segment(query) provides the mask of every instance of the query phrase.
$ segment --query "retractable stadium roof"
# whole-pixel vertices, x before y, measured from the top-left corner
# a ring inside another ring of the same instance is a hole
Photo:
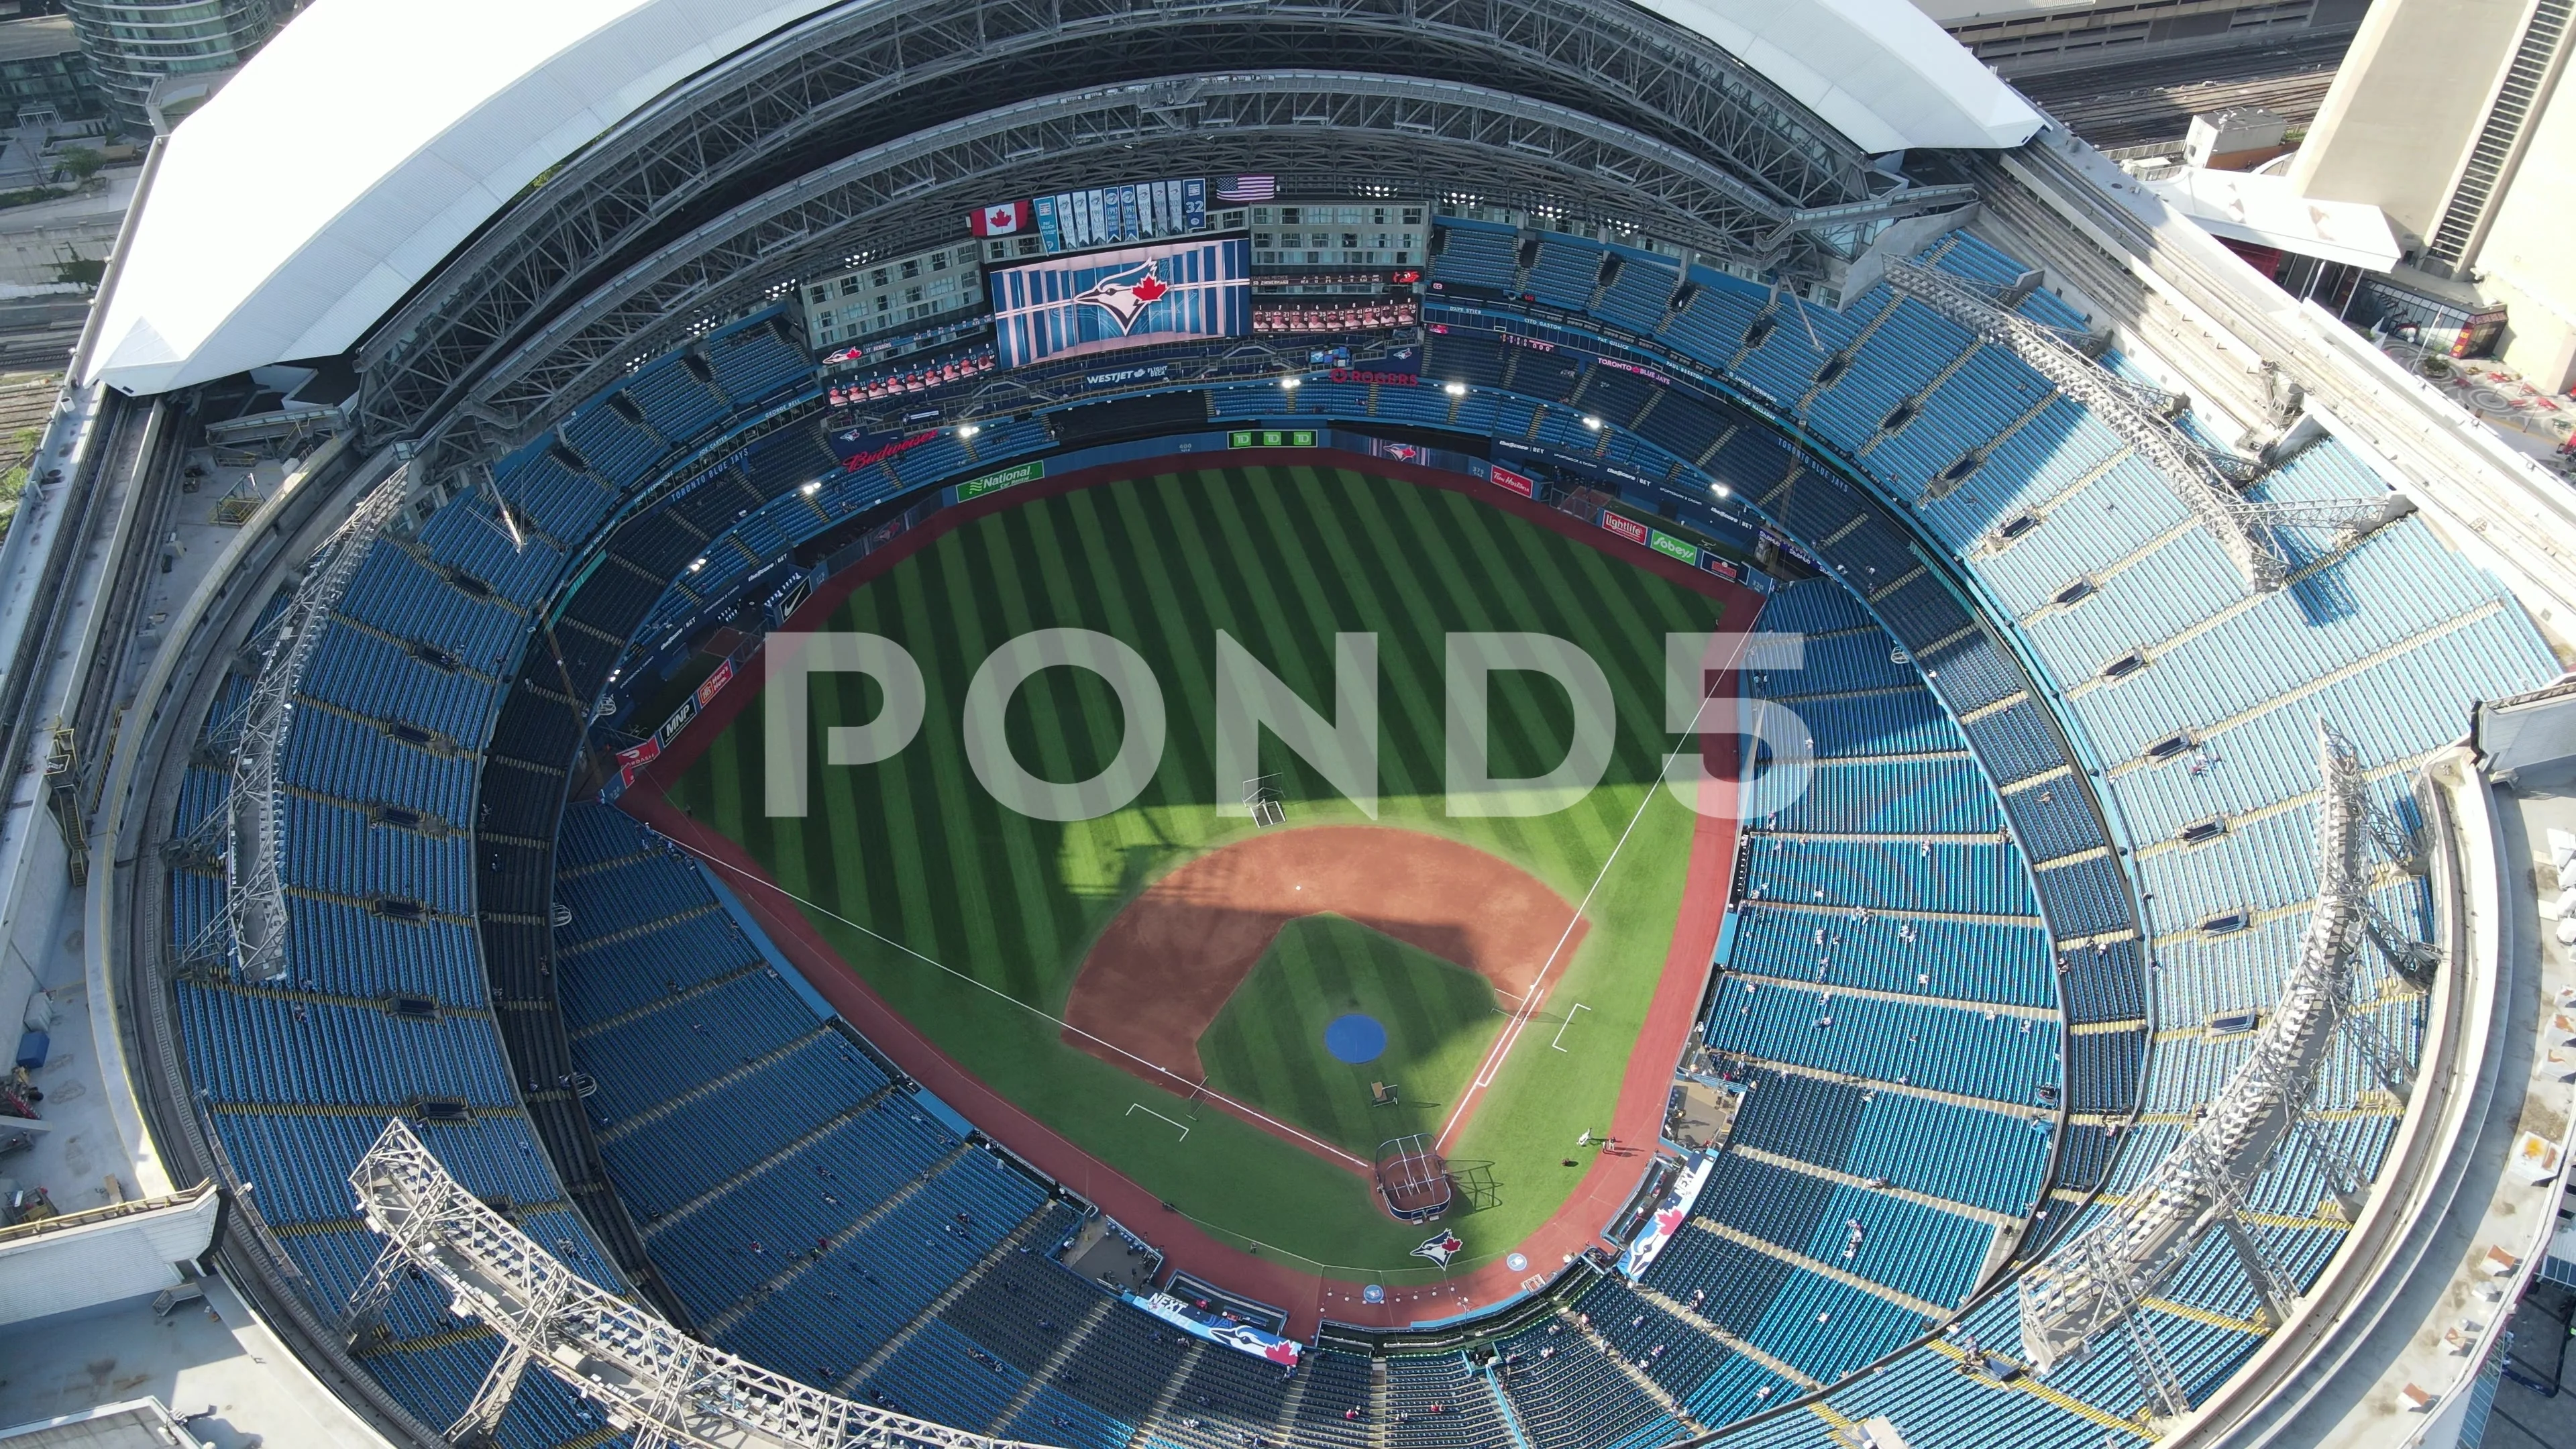
[[[87,377],[138,395],[165,392],[283,360],[342,354],[531,182],[674,86],[742,47],[847,0],[317,0],[169,139],[134,220]],[[2015,147],[2040,124],[2030,107],[1905,0],[1642,0],[1644,9],[1710,37],[1865,150]]]

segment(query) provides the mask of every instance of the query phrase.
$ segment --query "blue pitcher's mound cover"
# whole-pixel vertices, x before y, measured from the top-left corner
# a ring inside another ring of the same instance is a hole
[[[1327,1051],[1338,1061],[1349,1064],[1363,1064],[1377,1060],[1385,1051],[1388,1039],[1386,1028],[1374,1017],[1358,1012],[1337,1017],[1326,1025],[1323,1036]]]

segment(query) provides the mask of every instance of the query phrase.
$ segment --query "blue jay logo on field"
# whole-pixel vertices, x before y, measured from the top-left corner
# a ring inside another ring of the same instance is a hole
[[[1445,1230],[1435,1234],[1412,1250],[1411,1255],[1425,1258],[1444,1268],[1448,1265],[1454,1255],[1463,1250],[1464,1242],[1452,1232]]]
[[[1150,258],[1136,266],[1103,278],[1074,298],[1075,302],[1100,308],[1117,320],[1123,333],[1131,332],[1137,319],[1170,289],[1158,276],[1160,258]]]

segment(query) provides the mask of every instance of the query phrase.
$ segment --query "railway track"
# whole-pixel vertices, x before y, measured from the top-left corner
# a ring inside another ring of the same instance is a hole
[[[2017,79],[2016,86],[2092,145],[2105,150],[2182,140],[2193,114],[2241,106],[2260,106],[2273,111],[2298,128],[2315,118],[2351,37],[2345,34],[2256,51],[2190,57],[2126,67],[2048,73]]]

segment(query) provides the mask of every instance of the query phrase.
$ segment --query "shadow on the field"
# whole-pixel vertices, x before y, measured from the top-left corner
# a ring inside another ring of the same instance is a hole
[[[1493,1164],[1489,1161],[1464,1162],[1452,1158],[1446,1165],[1455,1192],[1465,1203],[1469,1211],[1478,1211],[1498,1206],[1501,1201],[1500,1187],[1492,1172]]]

